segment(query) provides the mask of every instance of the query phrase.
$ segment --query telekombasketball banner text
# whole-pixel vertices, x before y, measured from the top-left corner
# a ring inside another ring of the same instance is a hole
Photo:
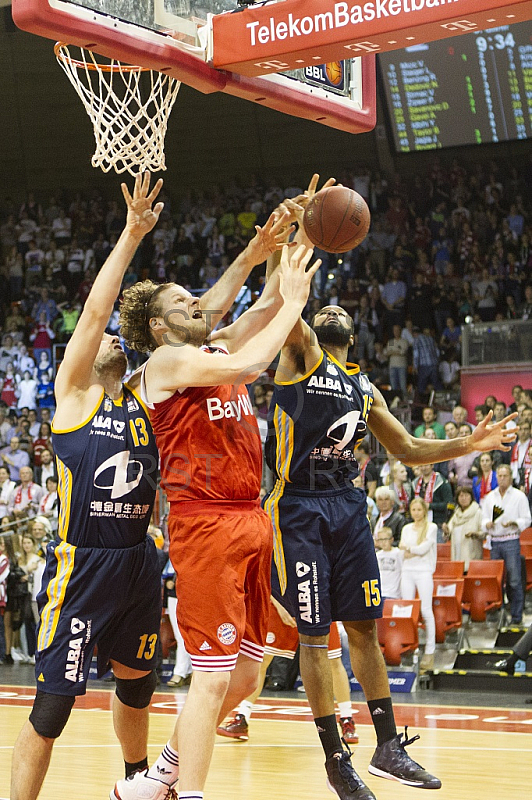
[[[347,0],[286,0],[257,7],[253,6],[237,14],[216,15],[213,19],[213,67],[233,70],[244,75],[255,76],[378,52],[406,47],[448,37],[532,19],[532,0],[374,0],[354,3]]]

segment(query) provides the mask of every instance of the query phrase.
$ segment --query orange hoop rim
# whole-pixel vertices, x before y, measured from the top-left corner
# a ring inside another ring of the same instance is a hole
[[[96,72],[98,71],[110,73],[117,72],[150,72],[150,69],[139,66],[135,66],[119,62],[116,64],[101,64],[97,62],[85,62],[74,59],[62,52],[62,48],[67,48],[71,45],[67,42],[58,41],[54,46],[54,52],[57,58],[66,64],[70,64],[79,69],[88,69]],[[94,57],[93,51],[79,46],[80,50],[85,50],[90,53]]]

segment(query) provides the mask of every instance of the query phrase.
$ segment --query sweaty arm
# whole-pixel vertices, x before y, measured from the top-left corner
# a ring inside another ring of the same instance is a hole
[[[373,385],[374,401],[368,417],[368,426],[373,434],[389,453],[408,466],[436,463],[469,454],[475,451],[501,450],[507,452],[510,448],[506,446],[515,438],[514,428],[511,432],[504,430],[505,425],[517,415],[511,414],[499,423],[490,424],[492,413],[491,411],[469,436],[451,440],[438,440],[418,439],[412,436],[390,412],[380,391]]]
[[[146,368],[146,377],[148,384],[148,394],[151,402],[161,402],[172,395],[177,389],[195,386],[211,386],[225,384],[252,383],[273,360],[299,316],[307,300],[311,281],[319,263],[306,272],[305,268],[313,254],[301,246],[290,258],[285,247],[280,274],[280,290],[284,303],[272,321],[250,339],[237,351],[226,356],[216,356],[203,352],[192,346],[179,343],[165,345],[157,349],[150,359]]]
[[[158,203],[152,211],[152,205],[162,186],[162,180],[158,181],[149,194],[149,172],[136,177],[132,197],[125,184],[120,185],[128,208],[126,225],[115,247],[97,275],[73,334],[68,344],[54,385],[58,404],[56,415],[63,416],[63,405],[72,397],[75,409],[67,410],[68,428],[77,423],[69,417],[83,418],[86,414],[85,401],[93,404],[101,389],[97,387],[94,392],[89,392],[93,378],[93,368],[114,303],[119,294],[124,274],[142,238],[155,226],[164,204]],[[57,425],[63,427],[65,419]],[[92,395],[88,398],[84,397],[87,393]]]

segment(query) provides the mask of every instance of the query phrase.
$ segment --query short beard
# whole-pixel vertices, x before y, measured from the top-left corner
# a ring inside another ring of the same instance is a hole
[[[345,347],[349,346],[350,341],[352,334],[351,330],[340,325],[330,324],[331,323],[317,326],[313,328],[320,345],[331,345],[339,347]]]
[[[124,352],[115,350],[101,358],[94,363],[94,370],[98,376],[104,378],[108,376],[122,380],[127,370],[127,358]]]
[[[185,325],[173,324],[167,320],[168,332],[163,334],[161,344],[167,344],[173,346],[190,345],[197,348],[201,347],[205,342],[210,332],[208,327],[203,319],[202,324],[186,326]],[[178,341],[172,339],[172,334]]]

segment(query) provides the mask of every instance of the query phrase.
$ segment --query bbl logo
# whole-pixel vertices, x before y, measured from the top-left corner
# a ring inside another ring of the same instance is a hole
[[[323,88],[335,90],[342,93],[346,87],[346,75],[345,62],[341,61],[336,61],[325,64],[309,66],[304,69],[305,79],[310,83],[322,86]]]

